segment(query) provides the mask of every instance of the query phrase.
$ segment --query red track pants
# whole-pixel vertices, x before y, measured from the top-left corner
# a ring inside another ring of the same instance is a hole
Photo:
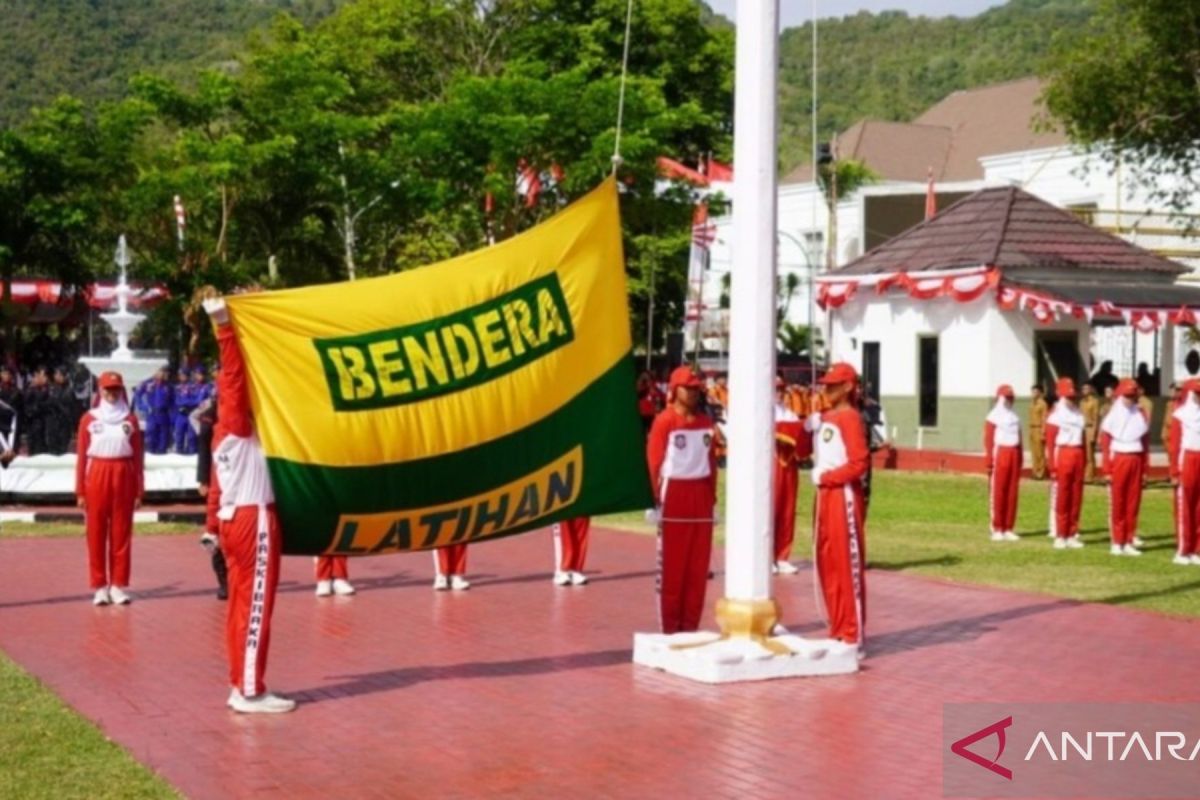
[[[556,557],[556,571],[570,571],[581,572],[584,567],[588,546],[590,526],[590,517],[581,517],[556,523],[552,528]]]
[[[1020,449],[1016,447],[1000,446],[995,449],[992,472],[989,479],[989,503],[991,532],[1008,532],[1014,530],[1017,509],[1021,459]]]
[[[348,558],[344,556],[320,556],[316,558],[315,573],[316,581],[330,581],[334,579],[348,580]]]
[[[1109,520],[1112,542],[1119,545],[1129,545],[1137,531],[1138,519],[1142,495],[1142,483],[1144,475],[1144,456],[1140,453],[1114,453],[1112,457],[1108,490],[1109,504]]]
[[[230,683],[248,698],[266,692],[264,680],[270,640],[271,620],[279,574],[280,556],[280,536],[275,507],[241,506],[236,509],[233,519],[220,522],[220,543],[227,563],[229,592],[226,628],[227,647],[230,666]]]
[[[464,575],[466,571],[467,551],[467,544],[458,544],[436,549],[436,564],[437,574],[446,576],[457,575]]]
[[[133,458],[109,459],[92,458],[88,463],[85,487],[85,514],[90,586],[94,590],[111,585],[124,588],[129,586],[131,567],[131,544],[134,508],[137,490],[137,479]]]
[[[830,629],[830,637],[849,643],[861,643],[865,636],[866,606],[864,528],[865,519],[862,492],[860,486],[817,488],[814,511],[814,558],[818,583]]]
[[[1079,534],[1079,522],[1083,495],[1085,460],[1083,447],[1058,447],[1055,452],[1055,463],[1053,467],[1056,477],[1051,483],[1051,519],[1052,529],[1056,536],[1062,538],[1069,538]]]
[[[1200,451],[1184,451],[1184,455],[1179,484],[1174,490],[1177,545],[1177,554],[1188,556],[1197,554],[1200,550]]]
[[[774,463],[774,561],[787,561],[790,557],[794,539],[798,484],[798,470],[794,460],[783,465],[777,456]]]
[[[713,526],[713,493],[709,479],[696,480],[678,480],[670,482],[659,529],[658,544],[659,573],[658,580],[660,626],[663,633],[698,631],[703,611],[712,548]]]

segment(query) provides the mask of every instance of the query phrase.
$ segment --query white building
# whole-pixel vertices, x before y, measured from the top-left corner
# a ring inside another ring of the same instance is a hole
[[[1079,151],[1059,131],[1035,131],[1041,82],[1030,78],[952,94],[910,123],[862,120],[839,135],[833,143],[837,158],[860,160],[874,171],[879,181],[837,202],[835,258],[830,264],[826,244],[831,226],[824,195],[812,181],[811,165],[803,166],[784,178],[779,197],[779,266],[781,274],[795,273],[802,282],[789,307],[789,322],[809,323],[808,276],[845,264],[923,220],[929,177],[932,173],[938,208],[943,208],[983,187],[1016,186],[1061,208],[1071,209],[1095,226],[1192,267],[1200,267],[1200,242],[1185,235],[1187,226],[1200,222],[1200,197],[1191,216],[1156,212],[1133,167],[1114,169],[1099,156]],[[1129,372],[1141,361],[1156,365],[1153,336],[1136,337],[1119,328],[1101,330],[1095,343],[1099,360],[1111,358]],[[734,247],[730,217],[715,220],[718,230],[705,286],[706,307],[716,307]],[[827,320],[816,310],[817,324],[827,329]]]

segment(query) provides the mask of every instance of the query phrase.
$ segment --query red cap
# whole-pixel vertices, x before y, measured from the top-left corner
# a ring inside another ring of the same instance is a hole
[[[107,371],[100,374],[98,378],[98,385],[100,389],[120,388],[124,388],[123,379],[119,372],[111,371]]]
[[[1137,397],[1139,390],[1139,386],[1135,380],[1129,378],[1125,378],[1120,380],[1115,388],[1114,393],[1117,396],[1122,396]]]
[[[999,386],[996,392],[996,397],[1006,397],[1011,399],[1014,398],[1014,391],[1011,385],[1005,384]]]
[[[688,386],[702,389],[705,385],[703,378],[693,370],[690,366],[685,365],[678,367],[672,371],[669,381],[669,393],[673,393],[676,388],[682,386]]]
[[[1056,393],[1059,397],[1070,398],[1074,398],[1076,395],[1074,380],[1068,377],[1058,378],[1056,385]]]
[[[821,384],[830,385],[846,384],[848,383],[855,384],[858,382],[858,375],[856,371],[850,364],[843,362],[839,362],[831,365],[828,371],[817,382]]]

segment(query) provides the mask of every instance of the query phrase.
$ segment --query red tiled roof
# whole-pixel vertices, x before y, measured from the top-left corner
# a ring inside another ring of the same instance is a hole
[[[1089,225],[1069,213],[1013,186],[981,190],[955,203],[931,219],[882,244],[834,272],[843,275],[944,270],[976,266],[996,266],[1006,273],[1027,268],[1069,268],[1118,272],[1146,272],[1170,276],[1188,272],[1187,268]]]
[[[984,178],[984,171],[978,160],[983,157],[1065,145],[1068,140],[1060,130],[1036,130],[1042,84],[1037,78],[1026,78],[983,87],[951,93],[911,122],[889,122],[867,119],[861,120],[837,136],[839,158],[852,158],[863,162],[885,181],[924,181],[931,168],[937,181],[963,181]],[[782,179],[784,184],[805,183],[812,180],[811,164],[802,164]]]

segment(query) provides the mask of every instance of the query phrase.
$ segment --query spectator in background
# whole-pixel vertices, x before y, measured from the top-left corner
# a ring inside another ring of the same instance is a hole
[[[34,373],[32,379],[24,390],[22,400],[29,454],[33,456],[48,452],[47,433],[47,426],[51,412],[52,397],[45,368],[38,368]]]
[[[48,452],[55,455],[60,455],[68,452],[75,423],[82,411],[76,404],[74,392],[67,378],[65,370],[61,367],[54,370],[53,379],[49,386],[49,400],[47,405],[46,440]]]
[[[1097,393],[1107,396],[1106,390],[1115,388],[1119,380],[1113,372],[1113,363],[1110,359],[1102,363],[1099,369],[1091,378],[1089,382],[1095,389]]]

